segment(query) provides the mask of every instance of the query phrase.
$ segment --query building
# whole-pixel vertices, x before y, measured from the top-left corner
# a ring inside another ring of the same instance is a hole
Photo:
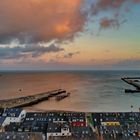
[[[0,132],[3,132],[4,128],[5,124],[6,126],[6,120],[5,122],[6,118],[7,117],[1,116],[0,117]]]
[[[68,137],[72,135],[71,132],[70,125],[67,123],[62,123],[64,124],[60,123],[48,123],[47,134],[47,138],[52,137],[61,137],[59,136],[64,137]]]
[[[86,126],[86,120],[85,113],[75,112],[49,112],[48,115],[48,122],[60,123],[69,122],[70,122],[72,126]]]
[[[36,122],[36,124],[35,122],[33,126],[32,124],[31,131],[32,132],[42,132],[45,136],[47,132],[47,123],[40,122]]]
[[[10,123],[9,125],[5,126],[5,132],[18,132],[18,127],[19,129],[20,125],[19,123]]]
[[[43,133],[25,133],[11,132],[3,132],[1,133],[0,134],[0,140],[45,140],[45,137],[41,134]]]
[[[67,113],[61,112],[49,112],[48,115],[48,122],[50,122],[61,123],[68,122],[68,118]]]
[[[103,139],[107,140],[112,138],[113,139],[119,139],[117,140],[125,139],[129,140],[130,139],[139,139],[140,125],[140,113],[134,112],[122,112],[110,113],[107,112],[103,113],[92,113],[92,118],[93,126],[98,128],[99,135],[103,137]]]
[[[0,116],[2,116],[4,109],[2,108],[0,108]]]
[[[103,125],[104,126],[116,126],[120,125],[120,114],[118,113],[92,113],[92,120],[94,127],[97,126]]]
[[[79,113],[73,112],[75,113],[68,113],[68,119],[71,124],[71,126],[79,126],[77,127],[81,126],[82,127],[87,125],[86,120],[85,113]]]
[[[48,113],[36,112],[27,112],[26,115],[26,117],[24,121],[27,122],[35,122],[33,121],[40,122],[48,122]]]
[[[22,109],[18,108],[7,108],[9,109],[5,109],[2,115],[4,118],[5,116],[4,126],[8,125],[13,122],[15,122],[19,123],[23,121],[26,115],[26,111]]]
[[[75,126],[71,128],[72,135],[75,137],[76,137],[80,138],[78,139],[86,137],[90,137],[94,138],[95,136],[95,135],[92,130],[89,126],[76,126],[75,128]]]

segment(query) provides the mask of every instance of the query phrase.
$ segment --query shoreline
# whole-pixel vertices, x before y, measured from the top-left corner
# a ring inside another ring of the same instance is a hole
[[[87,112],[77,111],[73,111],[59,110],[55,110],[41,111],[31,111],[33,112],[29,111],[28,111],[25,109],[28,113],[32,112],[30,113],[34,112],[47,113],[51,112],[58,113],[58,112],[61,113],[65,113],[63,112],[68,113],[83,113],[87,114],[94,113],[104,113],[102,114],[107,113],[140,113],[140,112],[134,112],[136,111],[132,112],[126,112],[128,111],[124,112],[126,111],[118,112],[105,112],[107,111],[103,112]]]
[[[123,113],[121,112],[126,113],[140,113],[140,111],[81,111],[67,110],[54,110],[56,109],[52,110],[54,109],[50,110],[44,110],[40,109],[34,110],[31,108],[32,109],[26,108],[22,108],[28,112],[41,112],[45,113],[52,112],[58,112],[62,113],[63,112],[70,113],[74,112],[72,113],[88,113],[86,114],[91,113]],[[32,110],[33,111],[28,111],[28,110]]]

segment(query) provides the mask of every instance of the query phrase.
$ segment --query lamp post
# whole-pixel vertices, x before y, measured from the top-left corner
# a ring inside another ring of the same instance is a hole
[[[133,112],[133,105],[131,105],[131,112]]]

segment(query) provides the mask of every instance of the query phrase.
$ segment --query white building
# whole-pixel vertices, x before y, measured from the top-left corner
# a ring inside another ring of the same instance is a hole
[[[9,125],[11,122],[18,122],[16,123],[20,122],[18,123],[22,122],[26,115],[26,111],[20,108],[12,108],[8,109],[5,109],[2,115],[2,117],[5,117],[5,119],[2,125],[3,126]]]
[[[61,137],[59,136],[63,137],[61,136],[65,137],[70,136],[73,134],[70,132],[70,128],[68,124],[64,123],[65,124],[59,123],[49,123],[48,125],[47,134],[47,138],[52,137]]]

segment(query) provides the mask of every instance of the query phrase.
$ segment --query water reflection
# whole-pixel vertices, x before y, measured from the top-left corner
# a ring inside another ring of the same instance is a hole
[[[125,111],[130,111],[130,107],[132,104],[137,112],[140,105],[139,101],[140,99],[140,94],[125,94],[124,91],[125,88],[131,88],[127,84],[120,80],[122,76],[140,76],[140,71],[82,71],[74,72],[47,72],[39,73],[41,72],[35,73],[3,73],[0,79],[0,99],[8,98],[12,98],[22,96],[30,95],[55,89],[62,88],[72,93],[70,97],[60,101],[51,100],[43,102],[37,105],[33,106],[33,108],[47,110],[59,110],[92,111],[122,111],[127,110]]]

